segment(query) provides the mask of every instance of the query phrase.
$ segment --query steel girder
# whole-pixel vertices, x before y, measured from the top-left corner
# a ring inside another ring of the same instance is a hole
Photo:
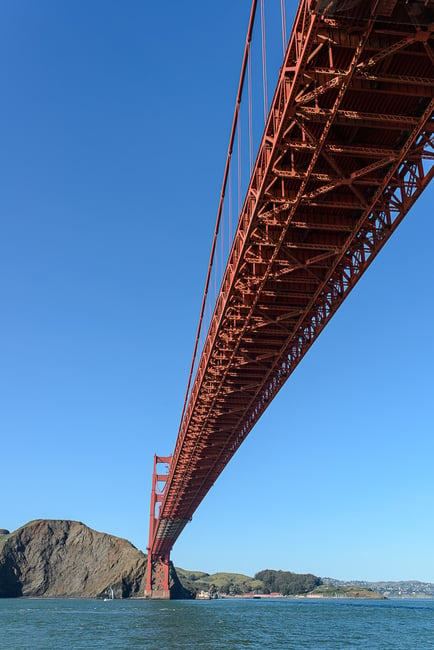
[[[184,526],[243,440],[431,179],[433,172],[434,13],[432,0],[417,3],[418,12],[404,0],[333,0],[301,0],[215,309],[176,444],[158,516],[150,536],[150,554],[167,557]]]

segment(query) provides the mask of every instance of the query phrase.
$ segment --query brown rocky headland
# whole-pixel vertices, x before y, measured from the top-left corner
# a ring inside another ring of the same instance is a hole
[[[11,533],[3,529],[0,538],[0,597],[104,597],[112,589],[115,598],[123,598],[144,596],[147,556],[126,540],[93,530],[80,522],[64,520],[35,520]],[[172,597],[189,596],[188,592],[184,592],[175,575],[171,575]]]
[[[102,596],[106,590],[112,587],[117,598],[143,594],[142,586],[146,569],[146,556],[126,540],[92,530],[80,522],[59,520],[38,520],[29,523],[10,534],[0,537],[0,597],[31,596],[62,597],[89,597]]]

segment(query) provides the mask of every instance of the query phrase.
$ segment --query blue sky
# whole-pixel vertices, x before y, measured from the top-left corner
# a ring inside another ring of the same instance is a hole
[[[3,489],[0,504],[0,526],[12,530],[34,518],[77,519],[98,530],[124,537],[146,550],[153,455],[173,452],[185,391],[214,226],[249,11],[249,2],[156,3],[103,1],[3,0],[0,12],[1,145],[0,150],[0,463]],[[207,496],[172,551],[174,564],[191,569],[252,573],[268,567],[347,579],[434,579],[433,456],[434,275],[431,246],[434,236],[432,187],[427,190],[285,386]],[[288,19],[293,17],[295,3],[288,3]]]

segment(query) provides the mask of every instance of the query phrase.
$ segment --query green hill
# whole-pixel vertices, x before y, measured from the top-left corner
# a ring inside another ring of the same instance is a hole
[[[211,594],[217,593],[231,595],[280,593],[284,595],[296,595],[305,594],[321,584],[321,579],[311,574],[297,574],[290,572],[270,570],[268,569],[258,573],[253,577],[242,574],[223,572],[209,574],[198,571],[188,571],[181,568],[176,568],[178,576],[184,587],[195,593],[205,591]]]
[[[188,571],[178,567],[177,566],[176,571],[180,580],[184,587],[196,593],[203,591],[214,593],[218,592],[230,595],[239,595],[252,592],[257,593],[262,592],[263,586],[262,582],[246,575],[224,572],[209,574],[198,571]]]
[[[332,598],[357,598],[380,599],[385,599],[382,595],[370,588],[354,586],[355,585],[342,586],[320,585],[310,592],[309,596],[314,597],[314,596]]]

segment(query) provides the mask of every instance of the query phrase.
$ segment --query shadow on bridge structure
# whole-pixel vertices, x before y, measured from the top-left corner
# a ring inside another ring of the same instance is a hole
[[[431,180],[434,173],[434,0],[300,0],[288,42],[286,38],[285,1],[281,1],[283,57],[272,99],[268,102],[264,0],[253,0],[215,230],[191,368],[176,446],[171,456],[155,456],[151,500],[146,597],[170,598],[169,572],[171,548],[206,494],[284,383]],[[253,161],[254,129],[252,122],[252,39],[257,29],[262,55],[262,94],[265,124]],[[242,102],[247,106],[249,178],[244,192],[242,187],[239,118]],[[212,300],[210,289],[220,243],[225,258],[218,290]],[[222,214],[236,212],[236,226],[223,243]]]

